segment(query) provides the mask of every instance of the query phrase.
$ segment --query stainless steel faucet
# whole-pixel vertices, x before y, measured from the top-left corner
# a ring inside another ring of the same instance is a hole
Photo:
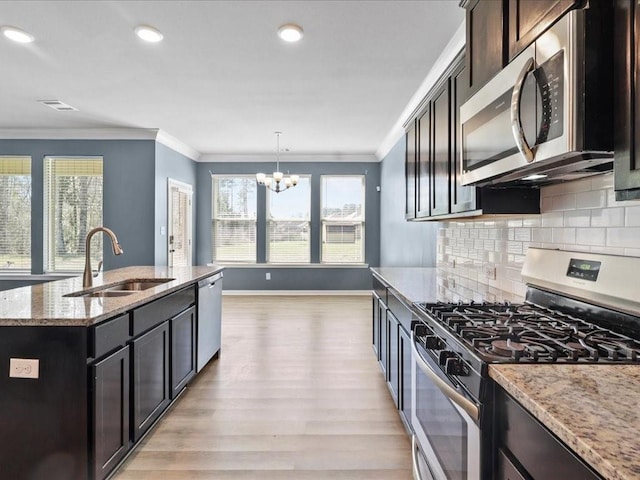
[[[83,288],[87,288],[92,286],[93,273],[92,273],[90,257],[90,244],[92,236],[99,231],[106,233],[110,238],[114,255],[122,255],[123,250],[118,241],[116,236],[113,231],[105,227],[96,227],[88,232],[86,237],[85,256],[85,266],[83,276]]]

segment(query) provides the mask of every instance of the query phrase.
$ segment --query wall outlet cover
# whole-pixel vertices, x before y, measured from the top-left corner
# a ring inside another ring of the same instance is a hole
[[[35,379],[39,378],[39,359],[33,359],[10,358],[9,377],[14,378],[28,378]]]
[[[484,273],[485,277],[489,280],[496,280],[496,266],[492,264],[489,264],[484,266]]]
[[[271,280],[271,276],[270,272],[266,272],[265,277],[266,280]]]

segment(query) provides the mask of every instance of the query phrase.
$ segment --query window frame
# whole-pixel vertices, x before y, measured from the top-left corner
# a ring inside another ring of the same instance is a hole
[[[247,174],[211,174],[211,254],[212,262],[223,265],[255,265],[258,261],[258,189],[256,183],[256,200],[255,209],[256,213],[255,217],[239,218],[216,218],[217,211],[216,207],[217,191],[219,187],[218,181],[223,178],[228,179],[244,179],[255,182],[255,175]],[[253,223],[254,231],[254,255],[253,260],[221,260],[217,259],[215,253],[216,249],[215,234],[215,228],[216,222],[240,222]]]
[[[20,261],[20,266],[15,268],[5,267],[4,264],[0,264],[0,274],[26,273],[31,272],[33,265],[32,236],[31,221],[33,206],[33,177],[32,172],[33,166],[32,157],[29,155],[0,155],[0,176],[15,177],[28,177],[28,189],[29,193],[28,206],[28,231],[25,239],[21,239],[27,241],[28,245],[28,265],[24,266]],[[12,172],[11,165],[5,166],[3,161],[17,161]],[[5,247],[10,247],[10,244],[6,244]],[[7,252],[7,257],[10,255]]]
[[[303,174],[299,176],[298,184],[294,189],[301,185],[303,180],[308,180],[308,217],[303,220],[294,217],[274,219],[271,215],[271,199],[275,195],[283,195],[283,199],[287,195],[287,191],[282,191],[278,193],[268,189],[266,190],[265,213],[265,263],[269,265],[285,265],[300,266],[298,265],[308,266],[312,265],[312,224],[311,219],[313,215],[312,208],[312,193],[313,187],[311,174]],[[291,262],[275,261],[271,260],[271,250],[270,231],[271,225],[278,223],[290,223],[288,222],[306,223],[308,235],[307,244],[308,242],[307,260],[298,262]]]
[[[102,225],[104,221],[104,157],[99,155],[74,156],[64,155],[48,155],[43,158],[43,267],[44,273],[80,273],[84,270],[85,245],[80,240],[80,247],[77,254],[83,258],[77,268],[56,268],[56,229],[55,221],[56,209],[60,204],[57,196],[59,187],[53,179],[63,176],[56,173],[51,174],[50,170],[55,169],[54,165],[50,167],[51,162],[61,161],[72,162],[100,162],[100,168],[101,188],[100,211],[100,221],[94,225],[87,221],[86,229],[88,233],[91,229]],[[101,258],[103,249],[99,249],[98,245],[103,245],[101,237],[92,241],[93,251],[100,252]],[[89,176],[99,176],[97,175],[85,175]],[[81,176],[79,173],[74,176]]]
[[[319,247],[319,263],[325,265],[364,265],[366,260],[365,240],[366,212],[366,175],[362,174],[322,174],[320,177],[320,199],[319,212],[320,218]],[[325,181],[332,178],[357,178],[361,180],[361,209],[360,220],[354,220],[350,221],[342,219],[331,220],[327,220],[324,214],[325,206]],[[346,225],[360,225],[360,236],[361,240],[360,253],[360,259],[356,261],[345,261],[325,260],[325,239],[326,227],[332,225]]]

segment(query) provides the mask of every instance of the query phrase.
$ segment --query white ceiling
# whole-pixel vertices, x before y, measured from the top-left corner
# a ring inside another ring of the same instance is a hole
[[[275,130],[282,131],[281,148],[300,154],[351,155],[375,153],[398,121],[434,63],[465,18],[457,0],[431,1],[233,1],[1,1],[0,25],[15,25],[35,35],[35,43],[21,46],[0,37],[0,129],[17,129],[158,128],[203,154],[260,154],[275,151]],[[297,44],[285,44],[276,35],[277,27],[293,21],[304,28],[304,38]],[[161,44],[146,44],[133,35],[133,28],[141,23],[153,25],[165,35]],[[76,112],[58,112],[36,102],[56,99],[80,109]]]

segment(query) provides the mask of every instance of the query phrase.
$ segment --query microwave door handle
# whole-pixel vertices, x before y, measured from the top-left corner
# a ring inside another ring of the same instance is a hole
[[[440,378],[436,373],[422,357],[418,351],[416,345],[416,341],[414,332],[411,332],[411,337],[412,341],[411,346],[414,360],[420,368],[423,373],[428,376],[441,392],[449,399],[467,413],[472,420],[477,422],[479,418],[479,407],[459,393],[457,390]]]
[[[534,159],[534,152],[527,142],[522,125],[520,114],[520,107],[522,91],[527,74],[534,70],[535,66],[534,58],[530,58],[526,63],[519,74],[513,89],[511,104],[511,123],[512,131],[517,148],[525,158],[528,163],[532,163]]]

